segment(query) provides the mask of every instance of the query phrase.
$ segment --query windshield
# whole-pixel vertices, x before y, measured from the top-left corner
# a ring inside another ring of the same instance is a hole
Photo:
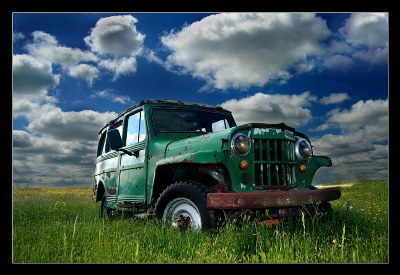
[[[212,112],[200,110],[184,109],[165,109],[155,108],[152,113],[153,119],[153,124],[156,131],[163,132],[215,132],[237,126],[231,114]]]

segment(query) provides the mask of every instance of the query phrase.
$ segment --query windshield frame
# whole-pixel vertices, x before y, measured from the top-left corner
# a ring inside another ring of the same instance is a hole
[[[219,115],[225,119],[226,119],[230,127],[229,128],[231,128],[237,126],[235,121],[231,113],[231,112],[222,111],[199,108],[187,107],[189,108],[181,107],[165,107],[156,106],[151,109],[151,120],[153,128],[155,132],[164,133],[201,133],[205,134],[210,133],[214,133],[211,131],[202,131],[201,129],[206,128],[201,124],[200,113],[208,113],[216,115]],[[192,112],[195,114],[199,128],[198,130],[190,131],[191,130],[181,131],[171,131],[161,130],[157,129],[157,126],[154,117],[154,111],[158,111],[159,110],[168,110],[185,111]]]

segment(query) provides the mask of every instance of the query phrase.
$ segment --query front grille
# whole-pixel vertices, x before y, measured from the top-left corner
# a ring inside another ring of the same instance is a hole
[[[293,141],[280,139],[253,139],[254,157],[254,178],[256,187],[263,188],[261,187],[276,186],[295,185],[295,154],[294,150],[295,144]]]

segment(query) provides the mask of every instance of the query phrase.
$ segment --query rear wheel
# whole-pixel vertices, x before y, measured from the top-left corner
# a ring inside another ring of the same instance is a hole
[[[112,209],[107,206],[106,199],[106,195],[104,194],[102,198],[100,209],[100,214],[101,218],[105,219],[106,220],[110,220],[112,217]]]
[[[164,190],[158,199],[155,206],[155,214],[161,219],[164,224],[183,230],[189,229],[194,230],[208,229],[216,227],[217,222],[216,211],[207,209],[207,189],[202,185],[193,181],[188,181],[184,182],[179,182],[171,185]]]

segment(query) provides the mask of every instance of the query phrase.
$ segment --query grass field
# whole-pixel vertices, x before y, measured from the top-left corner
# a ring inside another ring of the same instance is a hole
[[[150,219],[117,218],[111,221],[104,221],[99,218],[99,203],[94,203],[91,198],[91,188],[13,188],[13,263],[388,263],[388,180],[366,181],[348,182],[336,185],[342,186],[342,198],[332,202],[333,210],[333,217],[326,222],[319,217],[281,224],[271,228],[247,220],[240,226],[229,223],[212,232],[184,232],[160,225],[158,221]]]

